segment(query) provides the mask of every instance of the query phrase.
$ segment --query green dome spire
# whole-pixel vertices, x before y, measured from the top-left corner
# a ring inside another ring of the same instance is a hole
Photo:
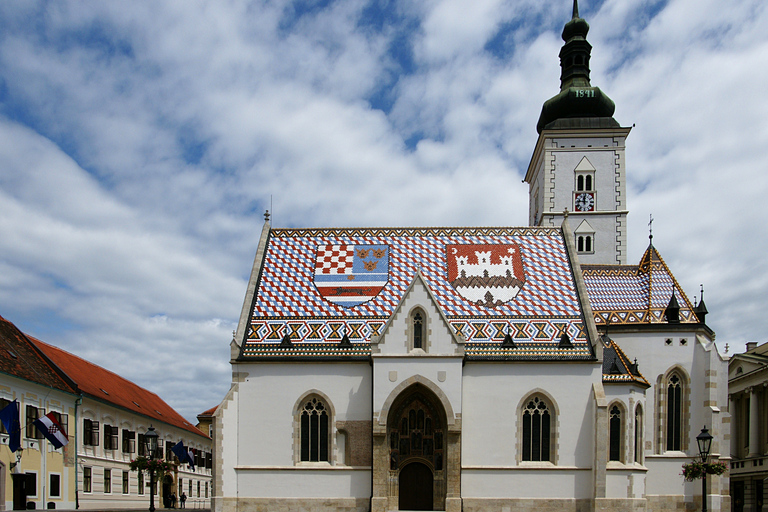
[[[537,127],[539,133],[546,128],[599,127],[618,126],[617,122],[612,118],[615,108],[613,101],[598,88],[591,86],[589,62],[592,48],[586,39],[589,28],[588,23],[578,15],[578,0],[573,0],[573,18],[565,24],[561,37],[565,42],[559,54],[561,69],[561,92],[544,103]]]

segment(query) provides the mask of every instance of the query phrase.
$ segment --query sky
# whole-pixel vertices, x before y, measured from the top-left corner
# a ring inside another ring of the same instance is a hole
[[[439,226],[525,226],[528,222],[528,187],[522,180],[537,139],[536,124],[543,102],[559,92],[561,32],[572,11],[571,0],[459,0],[127,1],[0,2],[0,314],[25,332],[107,368],[155,392],[188,419],[219,403],[230,386],[229,346],[238,318],[267,208],[274,227]],[[720,353],[742,352],[747,341],[763,342],[768,275],[763,269],[768,246],[763,207],[768,196],[768,30],[768,2],[758,0],[630,0],[580,0],[580,15],[590,23],[592,83],[614,100],[619,124],[633,127],[626,144],[630,263],[637,263],[648,244],[648,220],[653,215],[653,242],[692,301],[702,286]]]

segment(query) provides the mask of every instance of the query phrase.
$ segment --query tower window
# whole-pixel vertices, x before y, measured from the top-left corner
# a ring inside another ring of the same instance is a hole
[[[590,192],[594,191],[594,177],[592,173],[586,172],[578,172],[576,176],[576,192]]]
[[[593,242],[592,235],[578,235],[577,240],[577,252],[582,253],[594,253],[593,246]]]

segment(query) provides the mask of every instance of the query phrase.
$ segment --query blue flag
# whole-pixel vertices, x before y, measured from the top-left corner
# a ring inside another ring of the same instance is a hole
[[[181,464],[185,462],[189,464],[194,471],[194,460],[191,456],[189,451],[185,448],[182,441],[180,441],[175,445],[171,449],[178,458]]]
[[[0,420],[4,426],[9,436],[9,447],[12,453],[21,448],[21,435],[20,412],[20,407],[18,402],[15,400],[0,411]]]

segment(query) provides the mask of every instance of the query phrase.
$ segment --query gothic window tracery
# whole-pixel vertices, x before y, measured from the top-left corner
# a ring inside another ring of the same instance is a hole
[[[322,400],[316,397],[312,397],[304,400],[300,415],[300,460],[303,462],[318,462],[322,461],[329,462],[329,417],[327,404]]]
[[[525,402],[522,412],[522,461],[551,461],[550,445],[551,437],[552,417],[549,405],[544,399],[538,396],[535,396]]]
[[[622,432],[622,409],[617,405],[613,405],[609,412],[609,461],[622,461],[622,456],[621,449],[623,437]]]

